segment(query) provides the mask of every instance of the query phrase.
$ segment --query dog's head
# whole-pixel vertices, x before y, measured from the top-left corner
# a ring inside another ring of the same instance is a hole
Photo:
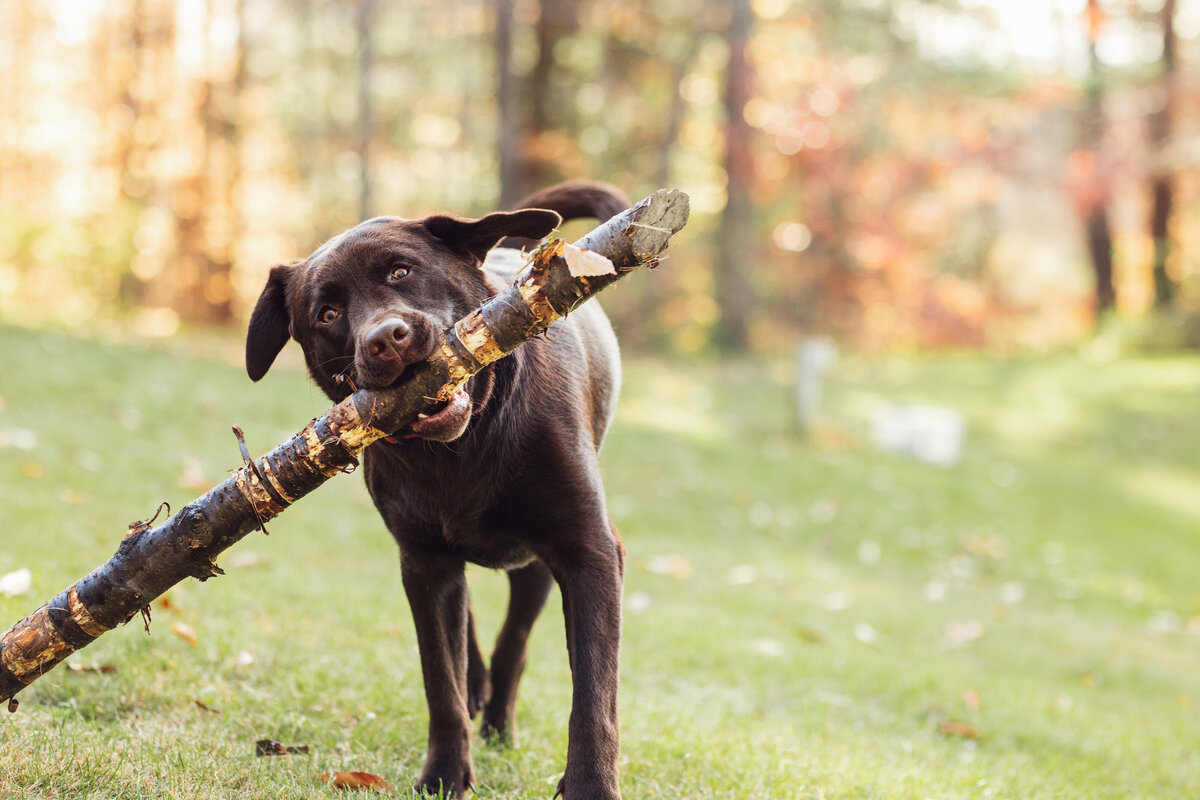
[[[250,317],[246,346],[246,370],[255,382],[263,377],[290,337],[300,343],[312,378],[331,399],[338,400],[349,394],[348,384],[377,390],[397,383],[408,366],[430,357],[441,344],[441,332],[492,295],[481,268],[487,252],[506,236],[542,238],[562,221],[556,211],[526,209],[496,213],[474,221],[439,215],[416,221],[384,216],[364,222],[329,241],[300,263],[274,267]],[[413,424],[408,434],[442,442],[461,437],[480,398],[462,391],[451,403]]]

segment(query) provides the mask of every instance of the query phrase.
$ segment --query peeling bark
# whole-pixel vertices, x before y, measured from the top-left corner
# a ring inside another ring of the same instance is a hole
[[[676,190],[660,190],[569,246],[557,239],[540,245],[512,285],[445,332],[441,350],[416,367],[400,386],[386,391],[359,390],[256,461],[250,459],[222,483],[190,502],[158,527],[152,521],[134,523],[111,559],[57,595],[0,636],[0,702],[11,699],[9,710],[16,710],[15,694],[103,633],[132,619],[162,593],[189,576],[204,580],[223,573],[214,561],[220,553],[273,518],[333,476],[357,467],[357,457],[367,445],[408,425],[435,401],[449,399],[472,375],[539,334],[600,291],[641,266],[655,267],[670,239],[688,221],[688,195]],[[613,267],[607,272],[592,258],[582,270],[575,247],[607,258]]]

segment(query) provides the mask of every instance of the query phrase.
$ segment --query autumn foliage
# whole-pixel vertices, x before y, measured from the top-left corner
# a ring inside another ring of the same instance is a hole
[[[1156,304],[1188,312],[1200,304],[1190,249],[1200,235],[1199,182],[1176,133],[1193,125],[1200,106],[1188,80],[1187,49],[1174,47],[1175,0],[1155,6],[1115,0],[1037,4],[836,3],[510,0],[449,6],[439,4],[202,2],[179,14],[170,0],[121,0],[68,6],[15,3],[0,8],[0,47],[13,55],[0,73],[4,135],[0,140],[0,315],[21,320],[52,320],[86,328],[124,325],[146,335],[167,335],[187,323],[237,324],[268,268],[373,214],[481,213],[558,178],[601,177],[638,196],[670,184],[694,197],[695,233],[669,276],[610,303],[624,342],[692,352],[716,345],[773,347],[816,332],[867,348],[1057,345],[1092,331],[1098,304],[1136,315]],[[1097,254],[1113,259],[1111,296],[1097,302]]]

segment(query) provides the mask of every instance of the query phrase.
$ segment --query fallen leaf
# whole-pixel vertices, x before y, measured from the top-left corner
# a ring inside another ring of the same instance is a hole
[[[29,429],[10,427],[0,428],[0,449],[7,447],[28,452],[34,451],[38,445],[37,433]]]
[[[1026,598],[1026,589],[1024,584],[1020,581],[1008,581],[1001,588],[1001,601],[1007,605],[1015,605],[1020,603]]]
[[[982,624],[976,621],[965,621],[953,620],[947,626],[945,635],[947,640],[953,645],[964,645],[979,639],[985,634]]]
[[[782,655],[784,651],[783,645],[778,641],[770,639],[759,639],[754,644],[755,651],[761,654],[773,657],[777,657]]]
[[[201,492],[211,489],[213,484],[207,477],[203,463],[194,456],[189,456],[184,459],[181,472],[177,482],[178,488]]]
[[[963,544],[964,548],[973,555],[991,559],[997,561],[1004,560],[1007,554],[1007,543],[1002,537],[976,533],[967,537]]]
[[[651,556],[647,561],[645,567],[649,573],[661,575],[670,575],[680,579],[686,579],[690,576],[692,568],[688,558],[679,555],[670,554]]]
[[[869,566],[877,564],[880,562],[882,555],[882,547],[880,543],[874,540],[867,539],[860,542],[858,549],[858,557],[861,563]]]
[[[252,551],[248,551],[236,554],[229,559],[228,566],[239,569],[263,567],[266,563],[260,555]]]
[[[978,740],[981,734],[979,730],[976,726],[964,723],[953,721],[945,721],[940,726],[940,731],[949,736],[974,740]]]
[[[117,671],[115,666],[106,664],[98,665],[87,665],[75,662],[71,662],[67,665],[69,670],[77,674],[88,673],[112,673]]]
[[[94,451],[88,450],[80,450],[76,455],[76,464],[81,468],[90,472],[100,472],[104,467],[104,462],[100,455]]]
[[[759,578],[759,573],[755,566],[748,564],[740,564],[730,568],[728,579],[733,585],[748,585],[756,582]]]
[[[202,701],[198,699],[193,701],[194,705],[201,710],[207,712],[217,714],[222,713],[220,709],[213,708],[209,706]]]
[[[633,613],[639,613],[648,609],[652,602],[651,596],[644,592],[633,592],[626,596],[625,601],[626,608]]]
[[[804,641],[810,643],[821,643],[824,639],[824,635],[819,631],[814,628],[802,624],[796,626],[795,630],[798,636]]]
[[[307,754],[309,751],[309,745],[284,745],[281,741],[272,739],[262,739],[255,742],[255,756],[264,756],[298,754]]]
[[[0,576],[0,595],[9,596],[17,596],[27,594],[31,589],[33,584],[31,571],[27,568],[23,568]]]
[[[853,598],[849,591],[833,591],[823,597],[821,603],[828,611],[841,611],[850,607],[853,602]]]
[[[945,581],[937,578],[933,578],[923,586],[922,595],[925,602],[934,603],[942,602],[946,597],[949,590],[949,584]]]
[[[194,647],[198,645],[198,641],[195,631],[188,626],[182,623],[176,622],[170,628],[171,632],[178,636],[190,645]]]
[[[381,792],[390,796],[394,793],[392,786],[379,776],[365,772],[353,771],[355,772],[334,772],[321,775],[320,780],[336,788],[351,789],[364,789]]]
[[[879,641],[879,634],[872,626],[865,622],[859,622],[854,626],[853,633],[856,639],[865,644],[873,646]]]

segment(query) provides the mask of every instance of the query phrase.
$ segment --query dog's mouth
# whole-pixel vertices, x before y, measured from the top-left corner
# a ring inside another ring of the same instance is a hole
[[[408,426],[397,433],[404,438],[419,438],[433,441],[448,442],[458,438],[464,433],[470,421],[473,405],[470,395],[464,386],[450,400],[439,404],[427,412],[423,412]]]

